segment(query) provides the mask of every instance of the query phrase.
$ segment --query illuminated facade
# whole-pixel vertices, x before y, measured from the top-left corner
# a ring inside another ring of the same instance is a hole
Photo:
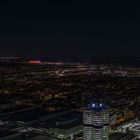
[[[87,109],[84,111],[83,116],[83,126],[84,124],[83,133],[83,139],[86,140],[109,140],[109,112],[107,108],[104,104],[100,104],[96,103],[98,104],[93,104],[89,105]]]

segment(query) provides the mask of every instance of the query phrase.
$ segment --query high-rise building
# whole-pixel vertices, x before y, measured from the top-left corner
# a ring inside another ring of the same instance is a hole
[[[94,103],[96,104],[92,104],[88,105],[87,109],[84,111],[83,116],[83,126],[84,124],[83,131],[83,139],[86,140],[109,140],[109,111],[107,107],[103,104],[99,103]]]

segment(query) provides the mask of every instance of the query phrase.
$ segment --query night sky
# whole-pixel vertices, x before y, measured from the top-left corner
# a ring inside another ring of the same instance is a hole
[[[140,12],[139,3],[135,3],[132,1],[128,1],[122,0],[121,2],[112,0],[94,0],[91,2],[87,0],[73,1],[66,0],[62,2],[58,0],[57,1],[51,0],[46,1],[38,0],[33,0],[27,3],[26,1],[22,0],[18,0],[13,2],[12,0],[6,1],[0,2],[0,56],[10,56],[33,57],[69,57],[67,58],[81,57],[139,57],[140,51]]]

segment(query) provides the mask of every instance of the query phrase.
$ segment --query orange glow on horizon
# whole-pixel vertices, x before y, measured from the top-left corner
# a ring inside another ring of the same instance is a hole
[[[28,64],[41,64],[41,61],[37,60],[32,60],[28,61]]]

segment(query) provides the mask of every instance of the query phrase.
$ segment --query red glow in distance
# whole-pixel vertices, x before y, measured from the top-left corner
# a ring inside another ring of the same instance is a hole
[[[28,64],[41,64],[41,61],[37,60],[32,60],[28,61]]]

